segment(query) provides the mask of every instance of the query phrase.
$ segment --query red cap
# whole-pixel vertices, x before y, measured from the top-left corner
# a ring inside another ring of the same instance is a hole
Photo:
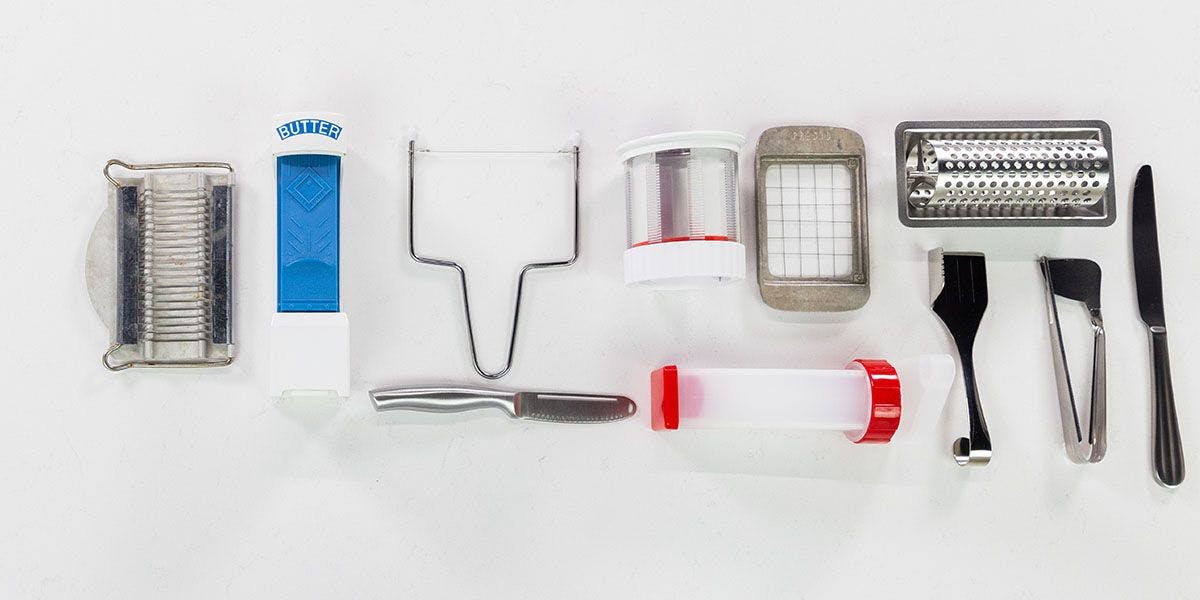
[[[678,371],[676,365],[670,365],[651,372],[651,405],[650,409],[652,430],[658,430],[668,429],[675,430],[679,428],[679,398]]]
[[[849,364],[847,368],[861,368],[867,373],[871,392],[871,409],[866,428],[860,432],[847,432],[847,437],[856,443],[886,443],[890,441],[899,426],[901,415],[901,385],[896,370],[886,360],[858,359]]]

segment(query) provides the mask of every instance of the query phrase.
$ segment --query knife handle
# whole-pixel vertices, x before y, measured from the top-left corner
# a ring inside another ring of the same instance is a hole
[[[1153,365],[1153,378],[1155,398],[1154,405],[1154,425],[1153,458],[1156,477],[1161,484],[1167,487],[1177,486],[1183,481],[1185,472],[1183,453],[1171,382],[1166,329],[1162,327],[1151,327],[1151,338]]]
[[[396,388],[371,391],[370,395],[377,411],[406,410],[440,413],[455,413],[490,408],[500,409],[510,417],[516,418],[515,396],[512,392],[508,392],[478,388]]]

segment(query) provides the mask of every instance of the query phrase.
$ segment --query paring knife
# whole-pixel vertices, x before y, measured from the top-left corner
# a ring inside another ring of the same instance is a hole
[[[1163,300],[1161,264],[1157,236],[1155,202],[1151,166],[1145,165],[1139,170],[1134,187],[1132,206],[1132,247],[1137,296],[1141,318],[1150,332],[1153,364],[1154,406],[1154,425],[1153,458],[1156,478],[1163,486],[1172,487],[1179,485],[1185,477],[1184,460],[1171,382]]]
[[[637,407],[629,398],[621,396],[528,391],[512,392],[481,388],[414,387],[373,390],[370,395],[377,411],[404,410],[444,413],[453,413],[489,408],[499,409],[510,417],[557,423],[593,423],[617,421],[633,415]]]

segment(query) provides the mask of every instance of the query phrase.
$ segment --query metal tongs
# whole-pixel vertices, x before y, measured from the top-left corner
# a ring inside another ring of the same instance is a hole
[[[1054,359],[1065,447],[1070,460],[1079,463],[1095,463],[1103,459],[1106,449],[1106,417],[1105,334],[1100,308],[1101,270],[1097,263],[1086,259],[1065,259],[1042,257],[1040,263],[1046,284],[1050,331],[1054,346]],[[1081,421],[1067,364],[1067,356],[1063,342],[1057,303],[1058,296],[1084,303],[1088,311],[1094,336],[1091,399],[1085,436],[1085,426]]]

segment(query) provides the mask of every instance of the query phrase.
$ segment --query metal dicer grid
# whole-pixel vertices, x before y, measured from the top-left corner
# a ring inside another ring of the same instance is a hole
[[[853,267],[852,176],[846,165],[829,163],[770,165],[766,172],[767,228],[768,269],[776,277],[841,278],[850,275]]]

